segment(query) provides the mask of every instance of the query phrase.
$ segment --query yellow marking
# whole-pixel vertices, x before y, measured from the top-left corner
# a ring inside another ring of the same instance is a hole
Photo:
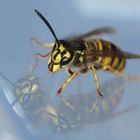
[[[110,65],[112,58],[110,57],[105,57],[103,62],[103,66]]]
[[[118,67],[117,66],[117,70],[121,71],[124,67],[125,60],[123,59],[122,59]]]
[[[77,53],[81,54],[81,51],[80,50],[76,50],[76,54]]]
[[[71,54],[67,51],[65,55],[63,56],[69,58],[71,57]]]
[[[59,64],[57,65],[53,65],[52,72],[55,72],[59,70],[60,69],[60,65]]]
[[[93,41],[93,42],[95,45],[97,50],[102,51],[103,47],[102,48],[102,44],[100,40],[96,40],[98,41]],[[100,63],[102,60],[104,58],[99,56],[97,61],[96,62],[96,63]],[[98,43],[98,44],[97,45],[97,43]]]
[[[98,60],[95,61],[96,64],[100,64],[98,63],[102,62],[103,57],[98,56]]]
[[[60,45],[59,48],[59,49],[62,53],[65,49],[66,50],[64,46],[62,45]]]
[[[102,51],[103,49],[102,43],[99,39],[97,42],[98,42],[98,45],[97,45],[99,49],[99,51]]]
[[[80,62],[83,62],[84,60],[84,58],[82,56],[79,58]]]
[[[55,63],[59,63],[61,60],[61,54],[58,54],[55,59]]]
[[[113,64],[112,65],[113,68],[117,66],[119,61],[119,58],[116,57],[114,60]]]
[[[59,63],[61,59],[61,54],[60,53],[58,53],[58,50],[54,50],[54,52],[52,53],[52,59],[55,63]],[[57,56],[55,57],[55,60],[54,57],[57,54]],[[58,54],[57,53],[58,53]]]

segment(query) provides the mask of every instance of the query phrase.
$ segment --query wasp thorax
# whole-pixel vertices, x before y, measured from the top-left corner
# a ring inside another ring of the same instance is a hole
[[[59,45],[56,43],[53,50],[51,55],[49,59],[48,65],[48,69],[52,72],[56,72],[57,71],[61,68],[65,68],[72,60],[73,56],[71,51],[69,50],[68,50],[67,46],[66,46],[63,44],[59,44]]]

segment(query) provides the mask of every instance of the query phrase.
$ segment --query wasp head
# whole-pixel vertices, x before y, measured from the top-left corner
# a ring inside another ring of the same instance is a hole
[[[36,14],[40,17],[49,29],[51,32],[56,41],[56,42],[53,48],[51,55],[49,59],[48,66],[49,71],[54,72],[58,71],[60,68],[64,68],[65,67],[72,61],[73,57],[73,53],[74,52],[70,51],[70,45],[71,47],[70,43],[69,43],[66,41],[62,40],[58,40],[58,39],[55,33],[50,24],[47,20],[39,11],[35,9]]]
[[[58,45],[58,43],[55,43],[54,47],[52,51],[52,53],[49,59],[48,63],[48,67],[49,71],[54,72],[58,71],[60,68],[64,68],[69,65],[72,61],[74,57],[72,56],[74,56],[73,53],[69,48],[70,48],[70,44],[67,42],[63,40],[60,40]]]

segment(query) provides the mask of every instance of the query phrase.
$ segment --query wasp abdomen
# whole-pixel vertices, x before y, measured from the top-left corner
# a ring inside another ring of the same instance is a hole
[[[102,60],[102,68],[107,67],[105,66],[109,66],[114,69],[118,71],[122,71],[124,68],[126,64],[126,59],[124,58],[118,57],[111,55],[109,56],[103,57]],[[120,52],[120,48],[117,47],[112,43],[108,41],[101,40],[100,42],[102,45],[102,49],[103,53],[112,54],[114,53],[112,52]]]
[[[121,51],[120,48],[117,47],[112,43],[111,42],[99,39],[97,40],[93,40],[87,43],[89,50],[91,47],[93,51],[101,52],[101,53],[106,55],[99,56],[101,55],[97,56],[99,55],[94,56],[94,54],[91,58],[91,55],[89,60],[91,60],[94,64],[96,69],[96,64],[98,69],[103,69],[108,70],[108,66],[119,71],[122,71],[124,68],[126,63],[126,59],[125,58],[117,57],[112,55],[114,51],[115,52],[119,52]],[[87,57],[88,59],[88,56]]]
[[[122,58],[114,57],[105,57],[103,61],[102,67],[104,70],[105,66],[107,68],[107,66],[109,66],[113,69],[118,70],[116,71],[121,71],[125,68],[126,60]],[[107,70],[109,69],[105,69]]]

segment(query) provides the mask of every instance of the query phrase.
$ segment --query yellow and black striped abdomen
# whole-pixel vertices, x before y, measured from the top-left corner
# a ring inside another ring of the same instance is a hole
[[[115,57],[105,57],[103,60],[102,65],[102,69],[107,68],[108,65],[109,66],[114,69],[120,71],[122,71],[124,68],[126,63],[126,59]],[[109,69],[105,69],[107,70]]]
[[[102,62],[102,67],[103,69],[108,66],[109,66],[114,69],[120,71],[122,71],[124,68],[126,63],[126,59],[125,58],[121,58],[116,56],[113,57],[113,55],[109,56],[111,57],[107,56],[106,56],[103,58],[101,64]],[[99,44],[102,44],[102,50],[104,54],[113,54],[115,52],[120,52],[120,49],[118,48],[112,43],[108,41],[100,40],[97,41],[101,43]]]
[[[120,71],[122,71],[124,68],[126,63],[126,59],[125,58],[121,58],[116,56],[111,55],[113,54],[117,52],[118,52],[119,55],[120,49],[117,47],[112,43],[111,42],[99,39],[95,40],[94,40],[90,42],[90,45],[93,45],[90,47],[93,47],[95,51],[103,52],[101,53],[104,55],[96,57],[95,62],[94,60],[95,68],[97,64],[97,68],[108,70],[107,67],[108,66],[109,66],[114,69]]]

